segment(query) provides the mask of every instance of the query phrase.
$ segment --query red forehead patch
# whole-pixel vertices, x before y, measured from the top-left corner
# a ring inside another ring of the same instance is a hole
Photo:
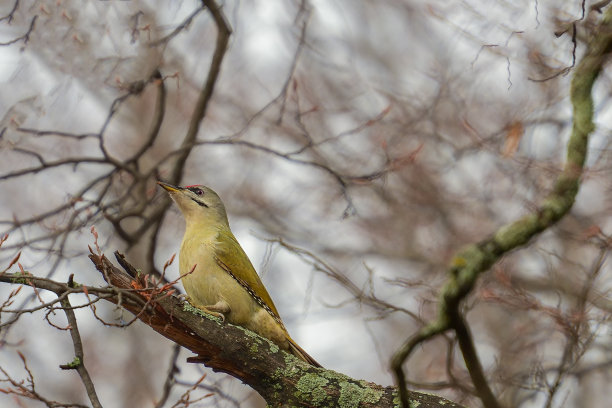
[[[190,185],[188,186],[183,187],[185,188],[190,188],[197,187],[200,185]]]

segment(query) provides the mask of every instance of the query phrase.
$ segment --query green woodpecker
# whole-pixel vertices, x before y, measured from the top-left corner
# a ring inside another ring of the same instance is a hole
[[[271,298],[247,256],[230,229],[224,205],[217,193],[205,186],[199,185],[180,187],[158,182],[167,191],[178,206],[186,221],[186,228],[179,255],[179,269],[183,285],[191,303],[206,312],[234,324],[245,327],[271,340],[280,347],[312,365],[320,367],[318,363],[293,341],[287,331]]]

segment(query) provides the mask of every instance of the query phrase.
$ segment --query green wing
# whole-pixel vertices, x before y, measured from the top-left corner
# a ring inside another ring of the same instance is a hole
[[[216,244],[215,251],[215,261],[245,288],[280,324],[284,327],[277,310],[271,298],[246,254],[230,230],[222,229],[219,233]]]

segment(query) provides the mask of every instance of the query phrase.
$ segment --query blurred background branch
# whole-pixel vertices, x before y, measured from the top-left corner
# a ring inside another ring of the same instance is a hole
[[[428,331],[447,304],[460,314],[460,326],[438,325],[430,333],[445,333],[417,346],[411,356],[404,384],[472,407],[482,403],[482,377],[500,407],[598,407],[606,404],[612,357],[610,349],[611,144],[610,131],[610,75],[604,67],[590,93],[576,80],[609,5],[602,2],[439,0],[374,2],[297,0],[285,1],[81,1],[13,0],[0,5],[0,61],[0,219],[2,283],[27,270],[29,281],[61,290],[61,301],[53,291],[21,289],[15,281],[0,285],[0,366],[4,383],[16,392],[0,396],[0,404],[85,406],[93,404],[76,370],[53,372],[80,353],[64,332],[70,325],[60,302],[70,300],[94,389],[102,406],[265,406],[265,402],[250,389],[227,375],[185,362],[188,351],[155,334],[125,309],[96,300],[117,296],[87,261],[91,227],[97,228],[99,252],[119,250],[136,266],[179,293],[177,262],[173,262],[183,231],[182,219],[154,183],[158,178],[178,184],[207,184],[219,192],[227,207],[232,228],[259,272],[295,340],[327,368],[383,385],[394,384],[389,359],[408,338]],[[571,95],[593,98],[593,126],[573,114]],[[537,225],[526,234],[490,235],[526,215]],[[580,179],[580,188],[570,212],[571,201],[548,200],[550,192],[570,199]],[[448,273],[464,286],[449,297]],[[461,249],[476,241],[469,254],[486,261],[473,264]],[[478,359],[465,363],[459,350],[473,350]],[[470,336],[459,338],[447,327],[463,329]],[[128,292],[121,295],[124,302],[135,301]],[[70,276],[83,287],[69,287]],[[475,274],[463,274],[471,264]]]

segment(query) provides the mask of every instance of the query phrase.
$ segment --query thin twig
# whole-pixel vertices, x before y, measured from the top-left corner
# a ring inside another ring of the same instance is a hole
[[[76,369],[85,387],[88,396],[94,408],[103,408],[99,400],[92,380],[84,364],[84,352],[76,318],[67,295],[61,301],[62,306],[68,321],[75,354],[75,358],[73,362],[67,365],[59,366],[63,369]]]
[[[164,406],[167,401],[173,386],[175,385],[176,381],[175,375],[178,371],[177,365],[177,361],[181,348],[179,344],[175,344],[171,355],[170,362],[167,373],[163,388],[162,394],[160,398],[155,405],[156,408],[160,408]]]
[[[219,5],[213,0],[202,0],[203,4],[207,7],[213,18],[217,27],[217,37],[215,49],[207,76],[191,117],[188,130],[182,142],[181,147],[193,146],[198,134],[199,129],[204,118],[218,78],[220,73],[222,63],[227,50],[229,39],[232,31]],[[178,156],[170,178],[170,182],[176,184],[180,181],[184,172],[186,160],[192,149],[189,148],[181,151]]]
[[[0,46],[6,46],[22,41],[26,44],[27,44],[30,38],[30,36],[33,31],[34,30],[36,21],[38,17],[36,14],[31,20],[30,25],[27,31],[22,35],[7,42],[0,42]],[[12,18],[12,14],[9,14],[10,18]]]

